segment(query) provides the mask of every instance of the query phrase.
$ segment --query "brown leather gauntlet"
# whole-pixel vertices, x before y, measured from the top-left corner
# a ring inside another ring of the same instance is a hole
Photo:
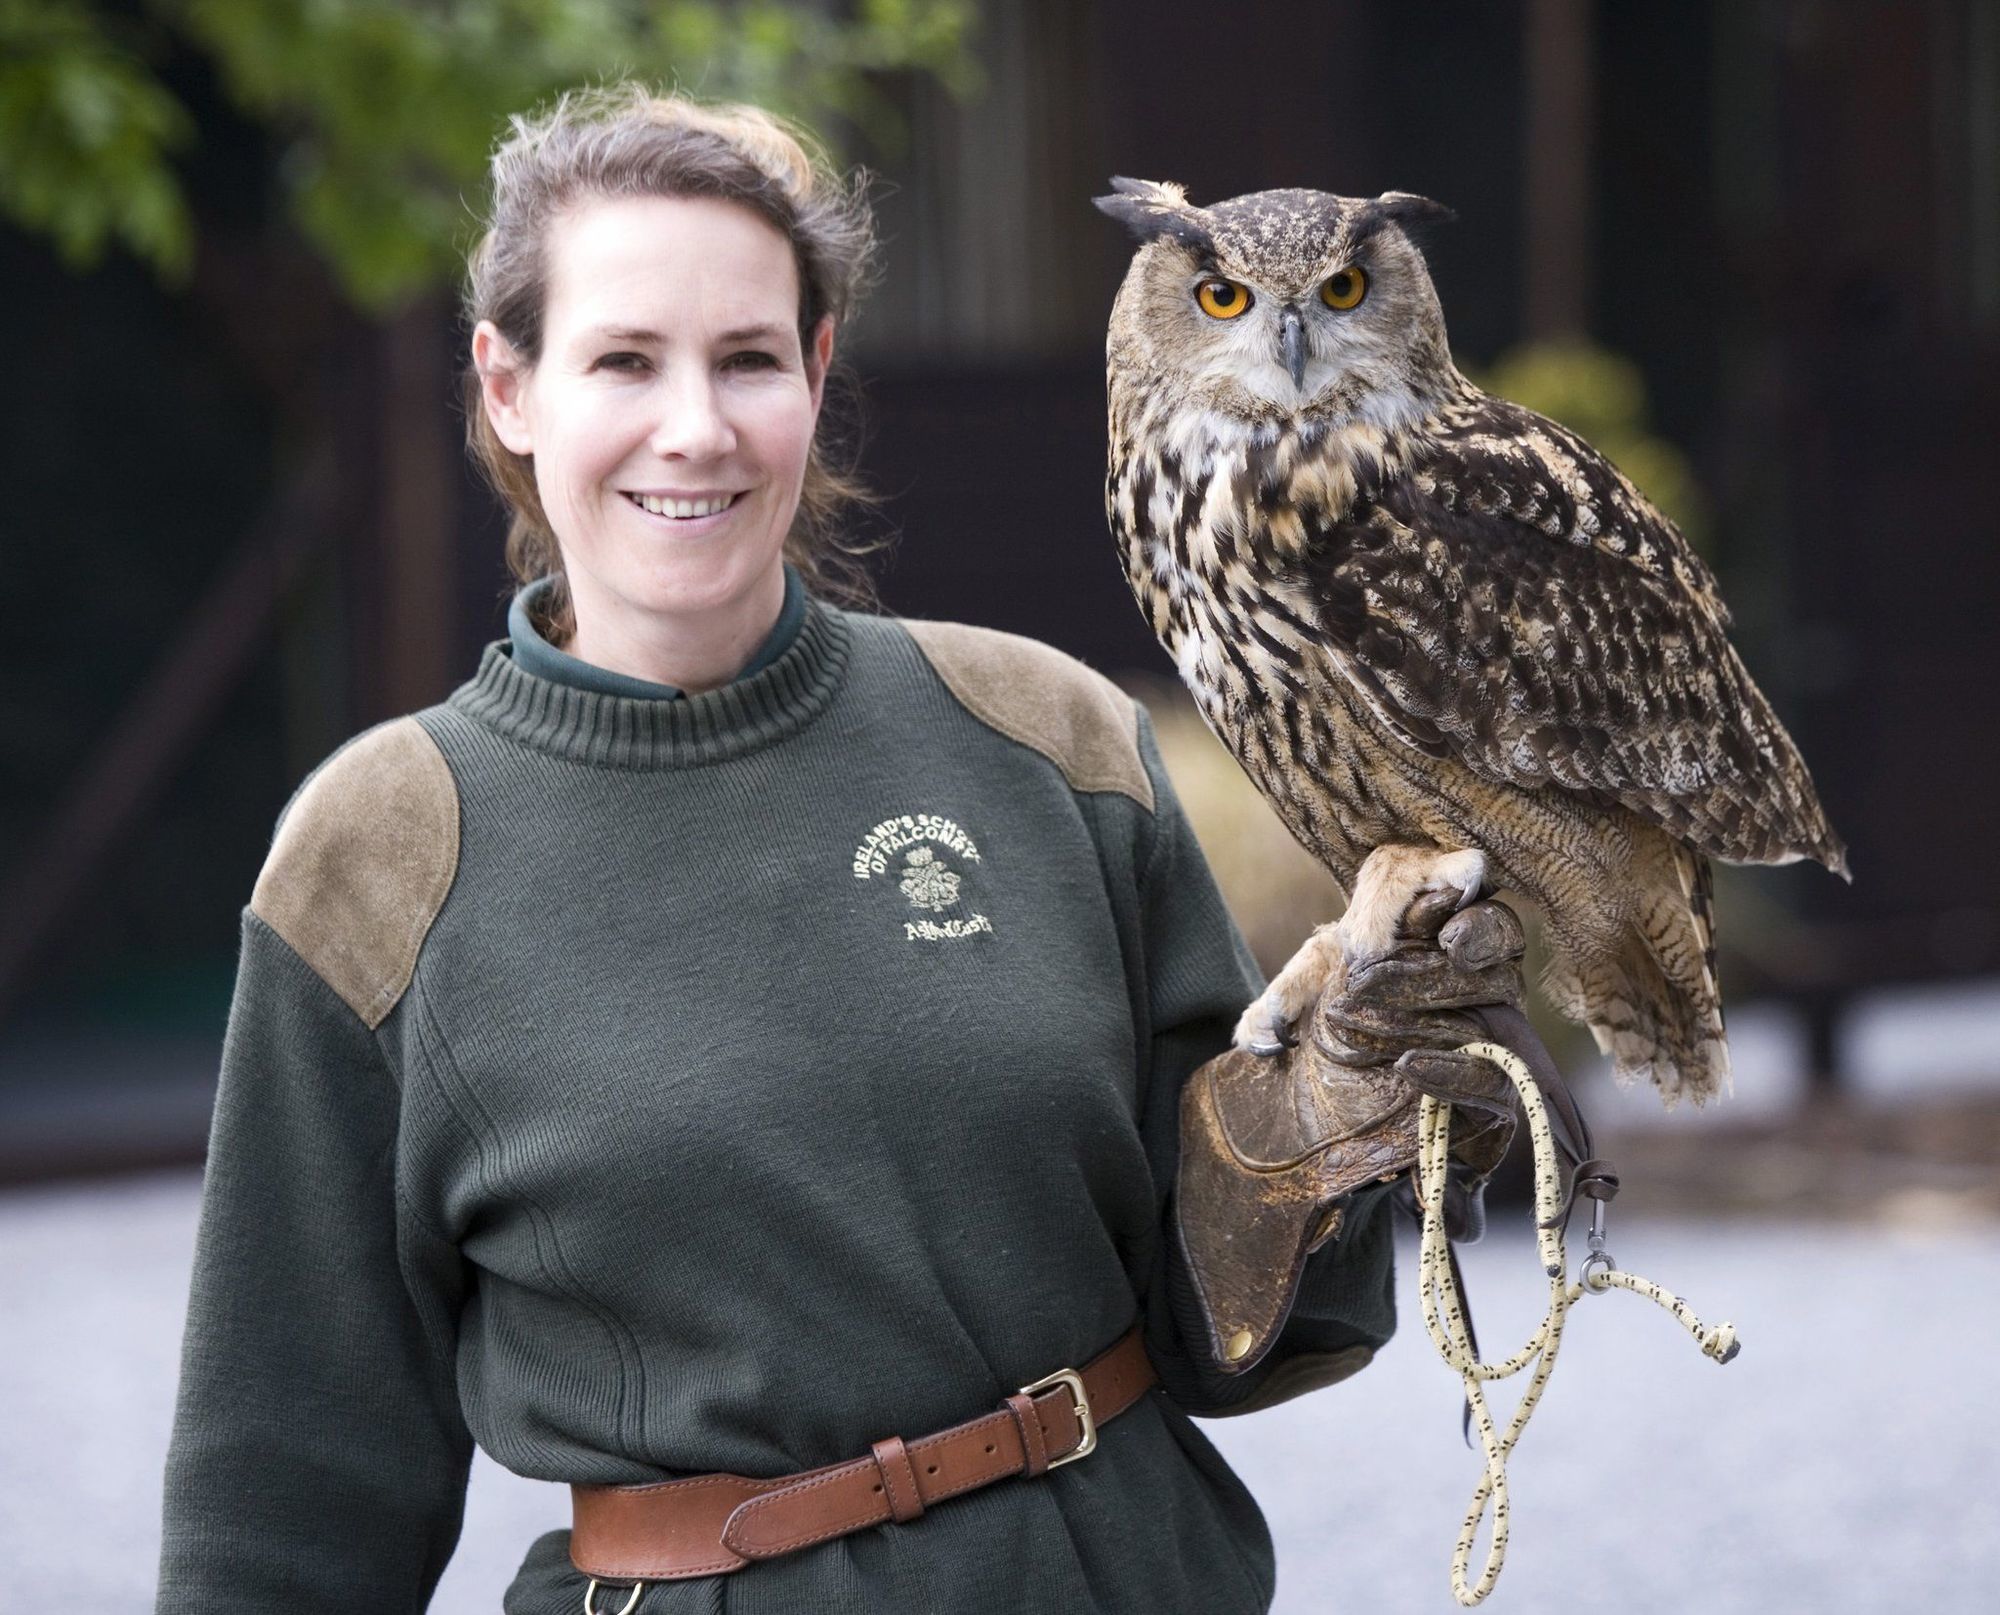
[[[1238,1374],[1255,1365],[1274,1342],[1291,1309],[1307,1257],[1339,1233],[1348,1196],[1371,1182],[1393,1180],[1416,1164],[1419,1099],[1427,1092],[1454,1103],[1452,1158],[1456,1189],[1474,1195],[1505,1153],[1517,1115],[1511,1083],[1488,1063],[1454,1053],[1464,1043],[1492,1035],[1475,1014],[1481,1006],[1519,1006],[1522,938],[1519,920],[1507,906],[1488,899],[1454,913],[1447,902],[1423,898],[1409,908],[1395,949],[1378,959],[1340,963],[1294,1047],[1268,1057],[1233,1049],[1199,1067],[1182,1090],[1177,1204],[1179,1234],[1219,1369]]]

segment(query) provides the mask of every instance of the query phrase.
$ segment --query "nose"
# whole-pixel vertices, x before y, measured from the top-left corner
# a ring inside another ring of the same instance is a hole
[[[704,370],[694,374],[683,373],[663,391],[662,412],[651,436],[650,447],[659,457],[700,461],[718,459],[735,450],[736,435],[723,408],[712,377]]]

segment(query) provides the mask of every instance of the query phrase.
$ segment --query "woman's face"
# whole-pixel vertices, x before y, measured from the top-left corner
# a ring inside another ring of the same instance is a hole
[[[665,622],[739,612],[779,598],[783,543],[795,515],[831,352],[832,322],[822,321],[809,351],[802,351],[798,326],[799,286],[792,250],[778,230],[744,206],[716,199],[647,197],[590,200],[561,216],[552,227],[542,356],[527,373],[489,321],[474,333],[474,359],[484,379],[487,410],[504,445],[532,457],[540,500],[562,552],[580,626],[641,635]]]

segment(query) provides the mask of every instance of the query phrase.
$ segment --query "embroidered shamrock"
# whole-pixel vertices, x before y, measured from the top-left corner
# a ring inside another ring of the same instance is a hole
[[[900,888],[915,907],[937,911],[953,906],[959,898],[960,877],[937,859],[935,852],[929,846],[920,846],[908,852]]]

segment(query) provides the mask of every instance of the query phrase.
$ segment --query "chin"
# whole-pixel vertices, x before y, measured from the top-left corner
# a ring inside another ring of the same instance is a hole
[[[727,608],[758,588],[780,561],[781,552],[754,555],[691,555],[654,562],[633,578],[625,596],[634,606],[661,616],[690,616]]]

